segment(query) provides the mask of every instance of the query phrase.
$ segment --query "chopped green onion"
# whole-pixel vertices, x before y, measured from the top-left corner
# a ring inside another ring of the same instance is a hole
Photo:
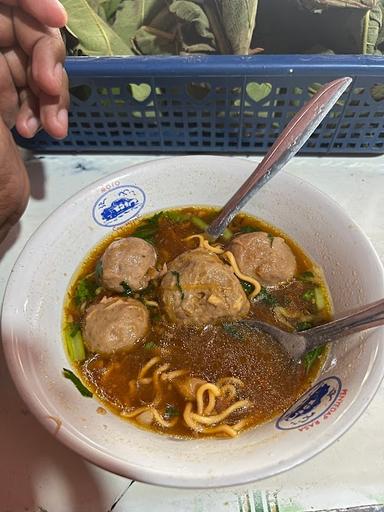
[[[298,276],[298,280],[306,282],[307,281],[311,281],[313,280],[315,276],[314,276],[313,272],[309,271],[306,271],[302,273]]]
[[[322,355],[324,348],[320,346],[309,352],[304,356],[303,361],[306,371],[307,372],[309,372],[310,368],[314,365],[318,358]]]
[[[158,225],[160,219],[163,215],[163,212],[159,212],[143,222],[135,231],[132,235],[134,237],[143,239],[149,243],[153,243],[159,226]]]
[[[325,308],[325,301],[322,289],[318,287],[317,286],[314,290],[314,296],[317,308],[319,311]]]
[[[69,358],[72,362],[79,362],[84,360],[86,356],[84,344],[81,332],[80,325],[76,323],[69,323],[65,331],[65,340],[68,354]]]
[[[100,259],[97,263],[95,269],[95,273],[98,280],[101,280],[103,271],[102,260]]]
[[[131,296],[133,293],[132,289],[129,286],[125,281],[121,281],[123,282],[120,282],[120,286],[124,289],[123,290],[122,294],[127,297]]]
[[[75,293],[75,300],[76,304],[80,306],[85,303],[89,302],[95,298],[95,293],[98,286],[96,282],[90,279],[83,279],[78,282],[77,287]]]
[[[254,289],[254,285],[246,281],[242,280],[240,280],[240,283],[242,287],[246,294],[248,294],[252,293]]]
[[[267,235],[270,241],[270,245],[272,248],[274,237],[271,233],[268,233]]]
[[[165,218],[176,223],[181,223],[190,220],[190,215],[181,213],[181,212],[170,210],[172,211],[167,211],[163,214]]]
[[[181,300],[184,300],[185,295],[180,284],[180,276],[179,272],[174,271],[170,272],[175,276],[176,280],[176,287],[180,293],[181,295]]]
[[[243,226],[240,228],[240,232],[243,233],[248,233],[259,232],[260,230],[259,228],[250,226]]]
[[[83,396],[88,397],[92,397],[93,393],[89,390],[88,390],[77,376],[70,370],[63,368],[63,374],[65,378],[71,381],[82,395]]]
[[[180,416],[180,413],[177,407],[169,404],[167,404],[167,405],[164,412],[164,419],[167,420],[171,419],[172,418]]]
[[[153,350],[159,347],[158,346],[158,345],[152,341],[151,341],[144,343],[144,349],[149,350]]]
[[[273,306],[278,304],[278,302],[277,298],[272,295],[266,288],[262,286],[260,291],[258,295],[256,296],[259,300],[268,305]]]
[[[314,304],[315,302],[315,291],[314,289],[311,289],[307,290],[303,293],[302,298],[306,301],[310,302]]]
[[[298,332],[310,329],[311,327],[312,329],[312,323],[308,321],[301,321],[303,322],[298,322],[296,326],[296,329]]]

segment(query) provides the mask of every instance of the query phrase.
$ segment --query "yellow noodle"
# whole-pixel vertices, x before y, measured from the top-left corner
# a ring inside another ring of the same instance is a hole
[[[207,427],[203,429],[200,433],[208,435],[210,434],[219,433],[221,432],[226,434],[231,437],[236,437],[238,433],[238,432],[229,425],[227,424],[222,424],[224,425],[220,425],[213,427]]]
[[[245,418],[230,426],[234,429],[234,430],[239,431],[247,425],[249,419]]]
[[[251,300],[259,294],[261,290],[261,286],[259,282],[255,279],[249,276],[242,273],[239,268],[232,252],[226,251],[223,256],[228,260],[234,271],[237,277],[242,280],[248,282],[254,286],[254,290],[249,297]]]
[[[147,378],[142,378],[138,380],[138,383],[141,384],[146,385],[151,383],[153,379],[151,378],[153,377],[145,377]]]
[[[150,306],[159,308],[159,306],[158,302],[151,300],[145,300],[144,302],[146,306]]]
[[[162,395],[159,382],[159,378],[162,372],[168,369],[170,365],[171,364],[167,363],[161,366],[153,372],[153,386],[155,390],[155,397],[152,403],[155,406],[159,404],[161,400]]]
[[[178,418],[176,417],[169,421],[165,420],[160,414],[157,410],[156,408],[151,408],[155,421],[162,426],[166,428],[170,428],[176,425]]]
[[[188,402],[185,407],[185,408],[183,412],[183,418],[187,426],[191,429],[195,431],[199,432],[203,430],[203,427],[195,422],[191,417],[192,411],[192,402]]]
[[[208,383],[201,385],[198,389],[196,393],[197,411],[199,415],[203,415],[204,405],[204,393],[209,390],[213,393],[215,397],[220,396],[220,389],[215,385],[211,383]]]
[[[244,387],[244,385],[243,381],[235,377],[223,377],[225,378],[220,378],[217,382],[217,386],[220,387],[226,384],[232,384],[236,386],[236,385],[240,387]]]
[[[186,370],[175,370],[170,372],[164,373],[161,376],[162,381],[163,380],[172,380],[179,377],[184,375],[188,373],[188,371]]]
[[[214,409],[216,405],[216,397],[212,390],[210,389],[209,388],[208,393],[209,399],[206,407],[203,412],[205,415],[209,415]]]
[[[128,412],[124,411],[121,412],[121,416],[128,418],[133,418],[145,411],[149,409],[149,406],[144,406],[137,408],[132,411]]]
[[[191,412],[190,415],[191,419],[199,423],[206,425],[211,425],[217,423],[219,423],[227,417],[233,412],[238,409],[248,407],[251,403],[247,400],[240,400],[230,406],[221,413],[217,415],[207,417]]]
[[[214,246],[210,245],[208,241],[205,239],[203,235],[198,234],[196,235],[192,235],[184,239],[186,241],[197,238],[199,241],[199,248],[203,248],[215,254],[222,254],[224,251],[220,245],[219,244]]]
[[[138,379],[139,379],[145,376],[149,369],[153,367],[155,365],[160,361],[160,357],[154,357],[148,361],[140,371],[138,375]]]
[[[235,398],[236,396],[236,389],[234,385],[232,384],[225,384],[220,388],[222,397],[224,395],[227,399],[227,397],[231,400]]]

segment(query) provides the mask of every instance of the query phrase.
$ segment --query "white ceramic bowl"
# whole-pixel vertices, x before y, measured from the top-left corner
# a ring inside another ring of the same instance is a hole
[[[97,413],[98,401],[81,396],[71,383],[62,377],[62,368],[69,366],[63,347],[60,331],[63,299],[71,277],[88,251],[114,228],[140,213],[144,214],[164,208],[188,205],[222,205],[239,185],[253,171],[254,163],[245,160],[225,157],[192,156],[153,161],[125,169],[88,187],[70,199],[48,218],[30,239],[14,267],[7,288],[3,307],[2,336],[9,369],[21,395],[41,423],[61,441],[87,459],[108,470],[143,482],[180,487],[212,487],[241,484],[273,475],[303,462],[327,447],[348,429],[364,410],[378,388],[384,372],[383,329],[373,330],[334,346],[316,385],[282,417],[230,440],[178,440],[140,430],[109,412],[105,417]],[[264,187],[246,207],[247,211],[279,227],[293,238],[323,267],[333,298],[335,313],[384,297],[383,268],[370,242],[352,220],[330,199],[303,181],[282,172]],[[127,209],[116,217],[118,207]],[[57,419],[61,426],[57,432]]]

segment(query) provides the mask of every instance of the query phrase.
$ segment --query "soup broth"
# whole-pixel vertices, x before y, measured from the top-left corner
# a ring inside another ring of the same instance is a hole
[[[225,261],[225,250],[233,236],[248,233],[266,232],[272,244],[275,237],[282,237],[296,258],[296,269],[293,278],[272,286],[261,286],[259,293],[249,301],[250,306],[245,318],[262,320],[288,331],[300,331],[331,320],[331,304],[325,281],[320,270],[296,244],[276,228],[246,214],[239,214],[232,222],[218,245],[204,246],[203,237],[197,238],[191,236],[202,234],[205,225],[217,215],[217,210],[210,208],[184,208],[165,211],[129,223],[98,245],[86,259],[69,288],[64,309],[64,335],[69,356],[82,380],[109,409],[140,427],[182,438],[207,437],[233,437],[243,430],[270,420],[287,409],[310,385],[319,372],[325,356],[324,350],[316,350],[299,362],[292,361],[278,344],[266,333],[252,332],[229,317],[200,325],[186,324],[171,320],[165,309],[161,290],[162,274],[176,257],[199,246],[208,251],[217,249],[217,257]],[[108,354],[91,351],[81,345],[86,313],[89,307],[115,296],[138,299],[149,310],[150,328],[144,339],[130,350],[117,350]],[[156,249],[158,275],[143,289],[135,291],[122,282],[122,292],[114,292],[105,288],[100,279],[100,259],[107,247],[115,240],[131,236],[142,238]],[[171,272],[181,302],[185,299],[182,280],[178,272]],[[249,300],[256,288],[251,282],[239,279]]]

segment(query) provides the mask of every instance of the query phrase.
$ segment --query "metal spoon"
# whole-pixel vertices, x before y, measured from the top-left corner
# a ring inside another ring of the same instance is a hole
[[[215,220],[206,228],[206,233],[211,241],[216,240],[224,231],[227,226],[242,207],[250,200],[252,196],[280,170],[284,167],[291,158],[299,151],[353,80],[347,76],[324,85],[299,111],[288,124],[276,140],[266,155],[249,178],[244,183],[225,205]]]
[[[377,301],[343,314],[343,316],[328,323],[297,333],[288,333],[274,326],[255,320],[243,320],[240,323],[252,329],[265,331],[281,344],[288,354],[295,360],[299,360],[304,355],[317,347],[327,343],[336,341],[350,334],[382,325],[384,325],[384,298]]]

